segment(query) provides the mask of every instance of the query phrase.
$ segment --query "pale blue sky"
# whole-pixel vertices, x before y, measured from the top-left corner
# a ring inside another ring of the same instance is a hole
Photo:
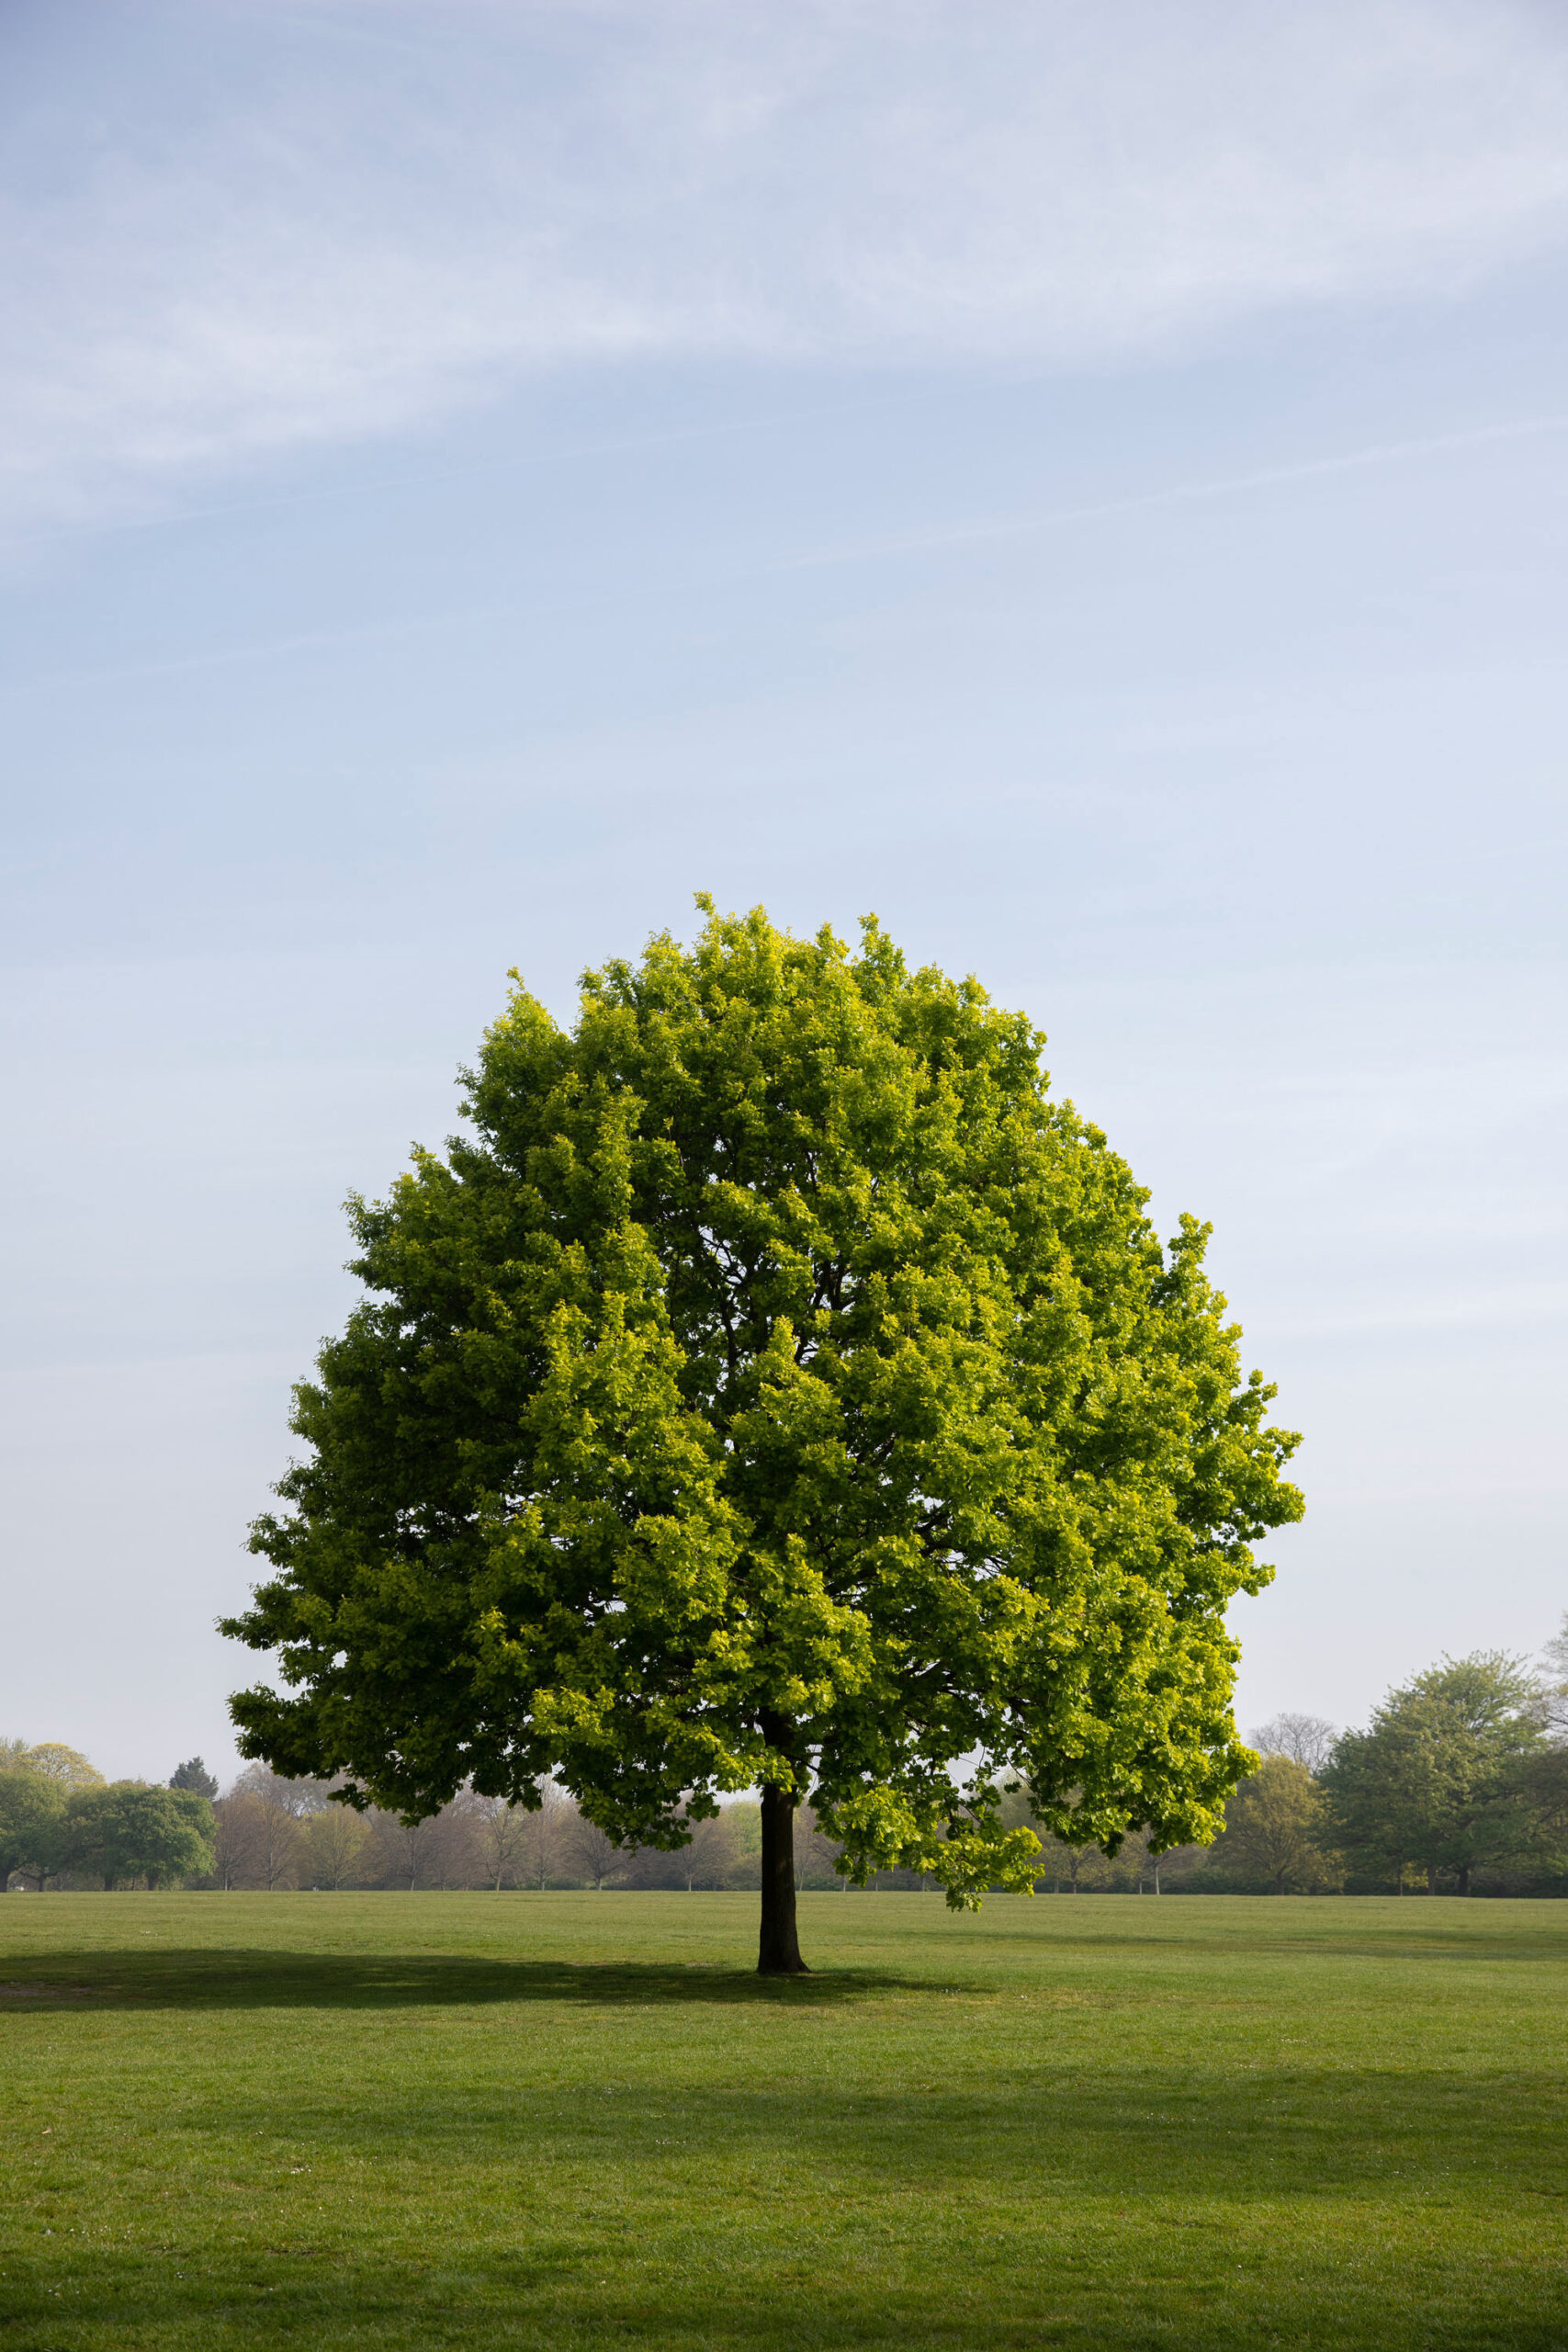
[[[287,1389],[349,1303],[340,1204],[452,1125],[453,1078],[517,966],[563,1016],[580,967],[690,921],[695,888],[808,928],[875,909],[914,956],[969,970],[1049,1030],[1055,1078],[1132,1159],[1167,1229],[1185,1207],[1215,1220],[1214,1265],[1304,1447],[1309,1518],[1272,1546],[1279,1583],[1241,1609],[1244,1724],[1290,1704],[1348,1721],[1442,1648],[1536,1647],[1563,1611],[1563,639],[1568,513],[1568,17],[1548,6],[1060,6],[1057,0],[632,0],[13,5],[0,16],[6,376],[0,396],[0,700],[6,749],[6,1553],[0,1729],[85,1746],[107,1770],[164,1774],[194,1747],[228,1765],[223,1692],[251,1669],[209,1630],[250,1581],[243,1532],[287,1456]]]

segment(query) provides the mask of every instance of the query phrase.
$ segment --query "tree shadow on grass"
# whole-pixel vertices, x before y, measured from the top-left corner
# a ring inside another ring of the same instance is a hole
[[[655,2006],[840,2007],[880,1994],[941,1991],[917,1981],[862,1969],[829,1970],[795,1978],[763,1978],[752,1971],[703,1964],[479,1959],[460,1955],[390,1955],[227,1949],[36,1952],[28,1956],[26,1976],[0,1980],[0,2014],[51,2009],[248,2009],[285,2007],[376,2009],[553,2002],[599,2007]]]
[[[932,2245],[909,2216],[858,2261],[840,2233],[791,2232],[759,2245],[755,2219],[727,2215],[701,2239],[666,2232],[660,2213],[647,2211],[638,2243],[627,2249],[586,2216],[580,2229],[548,2228],[510,2249],[433,2238],[420,2256],[361,2241],[349,2251],[288,2232],[249,2245],[187,2242],[96,2248],[91,2265],[58,2244],[10,2261],[0,2341],[33,2352],[92,2352],[107,2342],[204,2346],[204,2352],[281,2352],[305,2342],[384,2352],[601,2352],[612,2343],[654,2352],[1236,2352],[1236,2346],[1291,2346],[1291,2352],[1562,2352],[1562,2298],[1545,2259],[1476,2267],[1472,2247],[1417,2259],[1407,2237],[1369,2260],[1346,2233],[1261,2270],[1235,2266],[1220,2220],[1206,2246],[1173,2256],[1158,2230],[1106,2211],[1116,2239],[1054,2245],[1042,2263],[1037,2222],[1008,2231],[1002,2262],[948,2234]]]

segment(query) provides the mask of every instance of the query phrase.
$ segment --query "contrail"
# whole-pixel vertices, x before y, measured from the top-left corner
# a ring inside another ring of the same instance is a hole
[[[1536,436],[1568,429],[1568,415],[1551,415],[1402,442],[1377,444],[1341,455],[1175,485],[1106,500],[1053,509],[1035,514],[938,531],[911,534],[788,559],[768,568],[779,571],[877,560],[889,556],[1021,538],[1064,525],[1293,482],[1493,443]]]
[[[703,576],[707,585],[911,554],[1022,538],[1066,524],[1190,502],[1464,448],[1568,430],[1568,415],[1551,415],[1399,443],[1377,444],[1342,455],[1177,485],[1009,520],[917,534],[789,558],[739,572],[728,568]],[[563,607],[559,594],[542,589],[522,598],[438,612],[418,613],[209,649],[193,654],[77,672],[48,673],[0,683],[0,695],[194,672],[327,646],[546,613],[558,615]],[[618,597],[587,588],[576,601],[605,606],[629,604],[653,582],[625,586]]]

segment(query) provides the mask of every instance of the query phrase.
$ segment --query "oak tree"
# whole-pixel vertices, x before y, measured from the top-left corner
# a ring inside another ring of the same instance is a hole
[[[690,949],[666,936],[584,977],[577,1022],[565,1029],[520,984],[465,1080],[467,1129],[440,1154],[422,1149],[384,1202],[351,1204],[365,1297],[297,1394],[293,1427],[307,1447],[253,1538],[275,1572],[228,1632],[280,1659],[282,1682],[233,1699],[243,1748],[291,1774],[346,1774],[348,1801],[425,1815],[464,1784],[529,1805],[552,1772],[615,1840],[678,1848],[727,1792],[761,1791],[763,1971],[798,1970],[792,1826],[807,1800],[854,1878],[896,1865],[934,1876],[956,1905],[1034,1881],[1039,1842],[1000,1820],[1000,1790],[1016,1775],[1050,1828],[1108,1847],[1138,1824],[1157,1848],[1216,1833],[1225,1796],[1254,1760],[1235,1732],[1227,1602],[1268,1580],[1251,1545],[1302,1507],[1280,1472],[1295,1440],[1266,1423],[1271,1388],[1239,1368],[1235,1330],[1202,1268],[1206,1229],[1189,1217],[1163,1250],[1133,1176],[1099,1131],[1048,1092],[1038,1031],[968,981],[911,968],[873,919],[855,955],[826,930],[806,940],[701,903],[708,920]]]

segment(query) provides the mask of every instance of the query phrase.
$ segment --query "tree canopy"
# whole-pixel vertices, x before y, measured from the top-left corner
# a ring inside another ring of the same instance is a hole
[[[49,1875],[59,1868],[65,1792],[58,1779],[24,1768],[0,1770],[0,1891],[5,1887],[12,1872],[22,1871],[37,1877],[41,1887]]]
[[[1209,1857],[1209,1869],[1216,1884],[1232,1873],[1270,1883],[1275,1894],[1318,1892],[1337,1887],[1343,1878],[1318,1841],[1324,1824],[1324,1800],[1307,1766],[1281,1750],[1265,1754],[1257,1772],[1242,1782],[1226,1807],[1224,1833]]]
[[[707,922],[691,949],[666,936],[584,977],[578,1021],[567,1031],[519,984],[465,1080],[468,1132],[416,1158],[384,1202],[350,1204],[365,1297],[297,1394],[292,1425],[307,1447],[253,1538],[276,1572],[227,1632],[280,1657],[283,1691],[257,1686],[231,1702],[243,1750],[292,1775],[348,1775],[348,1800],[427,1814],[463,1785],[530,1803],[553,1770],[612,1838],[677,1846],[726,1791],[762,1790],[764,1967],[797,1967],[788,1856],[793,1807],[807,1796],[855,1875],[898,1864],[935,1875],[956,1904],[1034,1878],[1036,1838],[1001,1822],[998,1781],[1018,1775],[1048,1826],[1085,1844],[1146,1824],[1156,1847],[1214,1834],[1224,1797],[1254,1760],[1235,1732],[1227,1602],[1269,1578],[1250,1547],[1302,1507],[1280,1472],[1296,1441],[1266,1423],[1271,1388],[1238,1365],[1236,1331],[1202,1268],[1207,1229],[1188,1217],[1163,1250],[1131,1172],[1100,1132],[1047,1092],[1039,1033],[970,981],[910,968],[874,920],[854,956],[827,930],[805,941],[702,902]]]
[[[48,1741],[30,1745],[15,1742],[11,1757],[15,1766],[69,1788],[104,1786],[104,1777],[81,1752],[61,1742]]]
[[[1400,1874],[1407,1861],[1421,1865],[1434,1889],[1440,1871],[1452,1871],[1466,1893],[1475,1866],[1525,1856],[1541,1843],[1542,1832],[1525,1767],[1546,1745],[1544,1696],[1540,1684],[1520,1661],[1498,1653],[1479,1653],[1459,1660],[1445,1659],[1387,1696],[1366,1731],[1344,1734],[1322,1775],[1335,1841],[1348,1858]]]
[[[65,1805],[58,1852],[62,1867],[102,1876],[107,1890],[142,1878],[152,1886],[175,1883],[206,1873],[212,1867],[214,1826],[212,1809],[205,1798],[192,1791],[122,1781],[74,1790]]]

